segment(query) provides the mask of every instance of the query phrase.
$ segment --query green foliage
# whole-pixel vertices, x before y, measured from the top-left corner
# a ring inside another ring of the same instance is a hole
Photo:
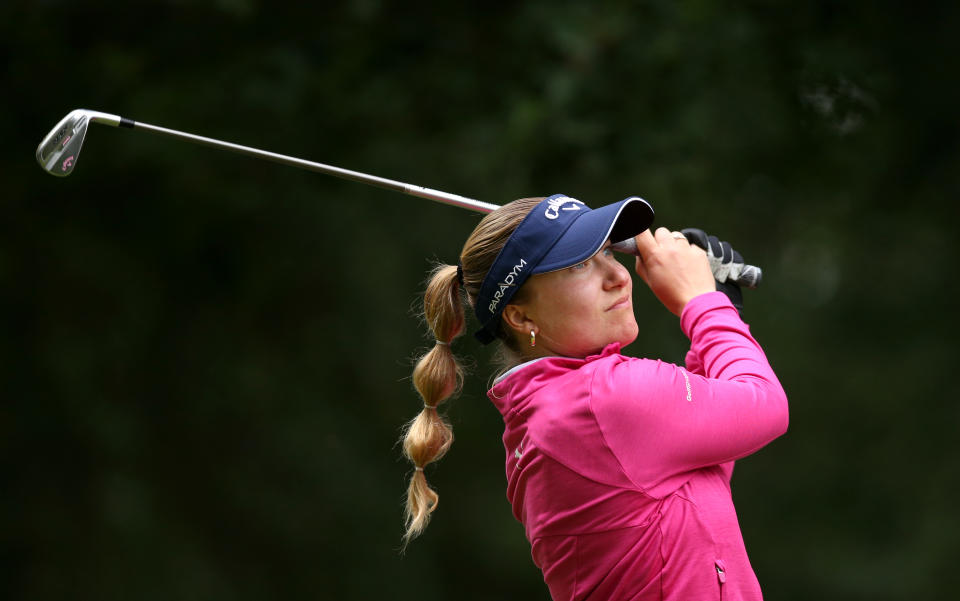
[[[454,347],[477,363],[463,395],[448,409],[458,438],[450,455],[428,473],[442,500],[427,534],[399,557],[405,466],[395,445],[400,427],[420,406],[408,380],[412,355],[426,344],[413,310],[431,259],[452,262],[478,217],[466,211],[147,135],[94,126],[76,172],[66,181],[47,177],[32,161],[35,144],[69,110],[82,106],[499,203],[562,191],[598,206],[637,193],[654,203],[660,225],[715,231],[766,270],[762,289],[746,293],[746,317],[778,372],[793,404],[788,436],[738,464],[734,492],[753,565],[769,599],[894,599],[947,597],[954,587],[948,551],[960,534],[956,511],[959,412],[947,377],[957,359],[953,313],[958,181],[958,7],[944,1],[919,8],[893,3],[543,2],[517,4],[269,3],[248,0],[69,3],[52,0],[0,6],[5,105],[0,237],[0,383],[0,550],[3,599],[546,599],[548,595],[504,496],[500,417],[485,399],[488,352],[466,337]],[[641,286],[635,291],[643,335],[628,351],[680,362],[685,344],[676,322]]]

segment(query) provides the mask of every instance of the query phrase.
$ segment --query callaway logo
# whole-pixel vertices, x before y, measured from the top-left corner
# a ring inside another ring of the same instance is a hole
[[[548,206],[545,212],[546,218],[553,220],[559,218],[559,210],[570,211],[577,211],[582,210],[580,206],[585,204],[573,198],[565,197],[548,200]]]
[[[516,279],[519,274],[527,264],[525,260],[521,258],[519,263],[514,266],[501,283],[497,285],[498,288],[488,306],[488,311],[493,315],[506,290],[515,284]]]

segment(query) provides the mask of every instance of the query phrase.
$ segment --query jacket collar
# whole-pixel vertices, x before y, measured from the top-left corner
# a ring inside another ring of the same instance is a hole
[[[538,358],[518,365],[497,378],[487,395],[504,417],[520,401],[526,398],[559,376],[578,369],[594,361],[619,353],[621,346],[618,341],[605,346],[600,353],[582,358],[576,358],[556,356]]]

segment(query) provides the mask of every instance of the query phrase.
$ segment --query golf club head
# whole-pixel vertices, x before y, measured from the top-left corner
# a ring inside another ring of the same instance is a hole
[[[37,147],[36,157],[38,162],[44,170],[53,175],[61,177],[67,176],[73,171],[84,140],[89,122],[87,111],[78,108],[65,116],[48,134]]]
[[[59,177],[64,177],[69,175],[75,167],[90,122],[98,122],[116,126],[122,121],[120,117],[103,113],[81,109],[76,109],[63,118],[47,135],[37,147],[36,157],[39,164],[46,172]]]

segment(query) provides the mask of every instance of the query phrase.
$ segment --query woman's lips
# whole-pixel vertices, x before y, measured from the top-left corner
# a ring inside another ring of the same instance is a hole
[[[616,309],[626,308],[630,306],[630,296],[628,295],[623,297],[616,302],[607,309],[607,311],[618,310]]]

